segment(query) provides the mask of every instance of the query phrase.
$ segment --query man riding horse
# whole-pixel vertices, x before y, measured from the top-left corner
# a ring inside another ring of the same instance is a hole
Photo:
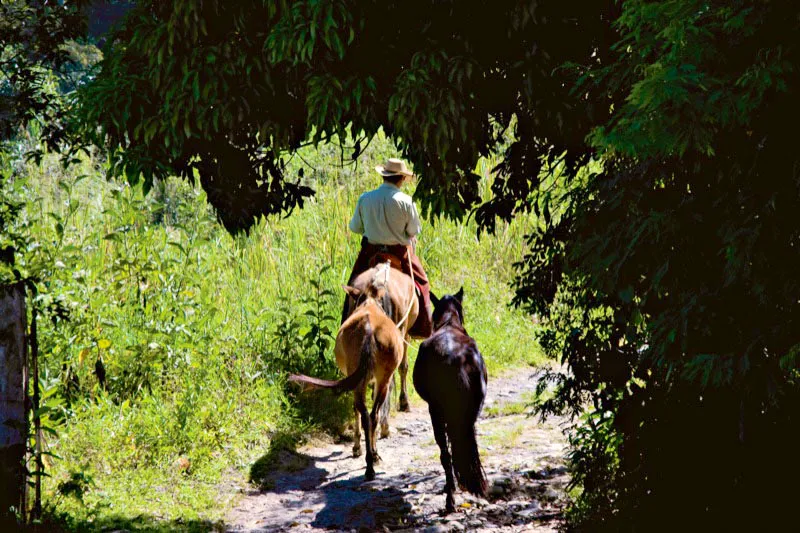
[[[389,159],[386,163],[375,168],[385,181],[381,186],[360,196],[349,227],[353,232],[363,235],[360,251],[347,285],[341,326],[337,334],[334,349],[337,365],[346,377],[337,381],[326,380],[300,374],[292,375],[289,379],[306,387],[353,391],[356,418],[353,456],[361,455],[360,428],[364,431],[367,467],[365,478],[370,480],[375,478],[375,465],[381,460],[377,452],[376,431],[379,426],[383,437],[389,436],[388,403],[393,373],[399,369],[401,389],[398,404],[401,411],[410,411],[406,382],[408,367],[406,336],[428,338],[433,330],[428,280],[414,249],[421,226],[417,212],[411,198],[399,190],[404,182],[413,175],[399,159]],[[373,406],[371,414],[366,410],[365,391],[370,384],[374,384]],[[401,270],[404,275],[391,274],[392,269]]]
[[[357,203],[354,214],[349,224],[349,230],[362,235],[361,248],[348,283],[351,284],[356,277],[379,262],[389,260],[393,267],[412,277],[416,286],[420,305],[419,315],[409,330],[410,337],[427,338],[432,333],[430,290],[427,276],[415,251],[417,236],[420,232],[421,226],[416,208],[410,196],[399,190],[414,175],[407,168],[404,162],[398,159],[391,158],[383,165],[377,165],[376,170],[383,178],[383,183],[376,189],[362,194]],[[343,323],[352,310],[350,298],[346,296],[343,314]]]

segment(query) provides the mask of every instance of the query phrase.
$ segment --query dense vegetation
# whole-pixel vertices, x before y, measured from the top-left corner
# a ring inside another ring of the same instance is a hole
[[[306,142],[349,135],[356,160],[382,126],[421,176],[416,195],[430,213],[460,218],[471,212],[481,228],[533,211],[541,217],[531,229],[516,285],[516,303],[543,316],[541,339],[549,353],[567,363],[570,372],[553,376],[559,391],[542,412],[567,411],[576,417],[571,453],[573,476],[579,489],[567,525],[578,529],[619,530],[783,526],[792,519],[791,492],[769,490],[799,472],[792,453],[797,437],[798,355],[797,217],[800,177],[791,132],[799,117],[797,38],[800,14],[795,2],[680,0],[577,3],[559,1],[494,3],[347,1],[248,2],[141,1],[107,47],[98,73],[76,102],[72,135],[108,149],[112,173],[151,188],[169,176],[198,177],[221,221],[232,231],[250,227],[260,214],[284,212],[309,200],[316,185],[283,162]],[[474,171],[478,160],[496,150],[500,156],[490,191]]]
[[[766,486],[774,485],[779,471],[797,473],[791,450],[798,427],[792,408],[797,397],[797,243],[798,161],[789,133],[798,120],[797,4],[790,2],[679,0],[576,3],[552,1],[480,4],[420,1],[410,2],[345,2],[241,3],[237,12],[214,2],[141,2],[108,55],[82,109],[86,125],[101,124],[100,140],[121,151],[120,167],[149,176],[199,167],[206,190],[246,191],[263,178],[262,193],[280,191],[281,172],[274,172],[277,151],[350,128],[368,140],[382,123],[423,176],[417,194],[432,211],[458,217],[473,207],[483,227],[531,209],[542,215],[542,226],[534,229],[517,283],[516,302],[547,317],[542,337],[550,353],[569,364],[570,373],[555,377],[560,393],[543,407],[545,412],[565,410],[578,417],[588,401],[590,411],[574,431],[572,459],[575,482],[582,488],[569,522],[579,528],[647,530],[679,524],[754,526],[762,515],[750,512],[744,521],[739,510],[769,505]],[[494,147],[503,153],[491,197],[479,196],[472,170],[477,158]],[[222,155],[234,147],[254,172],[244,183],[229,183]],[[230,228],[246,227],[251,213],[209,192]],[[283,198],[291,205],[312,191],[291,188]],[[501,146],[497,135],[513,125],[514,142]],[[779,511],[769,518],[779,523],[789,517]],[[224,87],[239,88],[232,102]],[[219,148],[204,148],[210,139],[219,139]],[[703,478],[702,484],[686,478],[688,472]]]
[[[338,432],[351,415],[351,401],[345,396],[334,405],[326,394],[297,397],[283,379],[289,371],[337,376],[329,341],[337,328],[344,283],[360,242],[346,227],[358,194],[378,181],[372,164],[394,152],[385,140],[376,140],[357,165],[338,167],[338,146],[303,151],[290,165],[306,169],[306,181],[320,192],[298,217],[260,221],[247,236],[231,237],[217,224],[201,190],[175,180],[158,182],[146,198],[140,188],[105,179],[102,158],[93,157],[64,173],[55,157],[45,158],[41,166],[11,158],[5,165],[15,174],[7,195],[25,202],[17,226],[32,241],[29,250],[17,259],[18,268],[44,270],[46,279],[34,304],[42,314],[39,323],[44,424],[56,433],[46,435],[47,449],[61,459],[46,458],[46,469],[53,477],[44,485],[50,512],[77,526],[131,525],[176,528],[176,518],[202,528],[205,520],[218,520],[233,492],[219,488],[223,483],[240,482],[256,459],[316,428]],[[469,331],[479,340],[493,375],[504,368],[542,361],[538,348],[517,341],[532,336],[533,323],[522,312],[509,310],[512,258],[522,254],[522,235],[530,229],[531,221],[520,220],[494,237],[476,241],[475,228],[440,222],[435,229],[426,224],[419,248],[436,291],[447,292],[465,285]]]
[[[540,156],[554,163],[567,147],[569,168],[584,160],[582,146],[591,125],[609,114],[606,94],[590,92],[578,108],[565,83],[565,72],[553,73],[566,62],[585,62],[591,53],[607,56],[608,26],[615,2],[504,2],[480,5],[426,0],[400,2],[364,1],[235,2],[182,0],[173,2],[140,1],[116,33],[93,82],[82,91],[76,111],[82,136],[111,150],[113,173],[146,183],[168,175],[190,176],[196,171],[223,223],[233,232],[249,227],[256,215],[289,210],[313,193],[282,166],[283,152],[336,135],[353,134],[353,158],[382,127],[421,176],[417,196],[426,210],[459,218],[483,201],[474,169],[479,158],[502,146],[504,158],[490,204],[479,212],[480,220],[490,228],[496,214],[508,219],[520,207],[530,207],[527,196],[541,169]],[[505,132],[513,131],[521,141],[506,147]]]
[[[791,2],[710,2],[673,0],[664,2],[624,1],[612,62],[587,68],[575,92],[593,86],[621,97],[611,120],[595,129],[589,141],[602,153],[602,168],[582,179],[561,180],[562,191],[549,202],[554,218],[532,236],[515,300],[549,317],[544,334],[547,349],[570,364],[571,374],[559,376],[560,394],[544,408],[582,413],[588,401],[592,407],[572,439],[574,482],[583,488],[570,519],[583,530],[721,529],[782,529],[796,521],[787,492],[764,490],[798,474],[799,462],[791,458],[800,430],[796,408],[800,387],[798,379],[798,255],[800,192],[800,161],[788,134],[800,118],[797,40],[786,39],[800,30],[800,10]]]

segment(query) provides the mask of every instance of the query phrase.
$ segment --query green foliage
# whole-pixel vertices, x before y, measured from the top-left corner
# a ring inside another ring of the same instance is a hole
[[[111,149],[113,173],[135,183],[142,177],[146,187],[170,174],[191,178],[198,171],[201,183],[222,222],[231,232],[249,228],[259,215],[290,211],[314,194],[284,166],[286,152],[294,152],[307,141],[316,143],[336,136],[354,141],[346,156],[356,159],[382,127],[421,177],[416,192],[425,212],[461,219],[484,200],[492,199],[478,214],[481,224],[493,228],[496,214],[506,219],[531,208],[526,196],[538,183],[542,157],[552,163],[562,159],[565,148],[570,169],[586,159],[583,141],[592,126],[609,115],[607,93],[587,90],[580,98],[566,91],[564,72],[554,73],[566,62],[585,63],[593,53],[597,61],[606,57],[611,16],[617,9],[614,1],[588,3],[507,1],[492,5],[418,0],[402,2],[337,0],[280,2],[140,1],[108,43],[98,76],[80,92],[76,123],[78,136]],[[503,149],[499,178],[494,181],[491,198],[480,196],[480,176],[473,171],[479,160],[497,149]],[[504,133],[512,127],[519,142],[504,144]]]
[[[634,156],[684,155],[688,152],[713,155],[721,132],[738,128],[750,129],[759,110],[775,96],[788,92],[795,67],[792,58],[792,46],[786,46],[776,35],[793,31],[795,23],[790,6],[778,6],[768,9],[753,2],[737,1],[719,5],[700,0],[655,2],[627,1],[616,23],[622,38],[613,46],[619,53],[619,60],[600,70],[599,75],[607,78],[610,89],[625,96],[625,101],[608,125],[595,132],[594,143]]]
[[[331,310],[337,308],[334,296],[339,295],[329,288],[332,284],[331,265],[325,265],[316,273],[315,277],[308,280],[312,293],[301,297],[299,301],[281,295],[275,306],[276,323],[271,333],[265,358],[273,369],[291,373],[306,372],[321,376],[335,376],[338,370],[334,362],[327,356],[332,350],[339,319]]]
[[[24,235],[13,229],[21,206],[20,202],[4,193],[0,199],[0,284],[7,285],[21,280],[22,276],[15,266],[15,258],[16,250],[25,246],[26,242]],[[0,191],[6,188],[8,179],[7,175],[0,173]]]
[[[489,4],[438,2],[226,2],[140,2],[108,48],[99,74],[80,96],[77,133],[111,149],[114,173],[149,184],[172,173],[191,179],[196,175],[229,231],[250,228],[257,215],[289,211],[309,197],[313,186],[286,161],[305,142],[348,137],[354,144],[340,150],[355,160],[382,127],[421,176],[416,193],[427,213],[460,218],[471,212],[482,229],[499,230],[495,223],[532,211],[537,215],[519,265],[515,302],[543,318],[542,345],[570,370],[553,376],[559,391],[541,409],[586,417],[575,428],[572,453],[575,480],[582,485],[569,525],[582,530],[635,530],[779,526],[791,516],[792,501],[763,489],[798,473],[793,448],[799,424],[792,408],[798,396],[797,214],[800,210],[797,151],[791,133],[800,119],[797,63],[798,8],[794,2],[679,0],[576,3],[554,1]],[[471,331],[499,338],[478,288],[477,308],[466,310]],[[435,279],[458,279],[459,264],[437,272],[437,240],[424,251]],[[479,159],[500,150],[490,187],[475,171]],[[299,332],[310,325],[299,318],[285,321],[286,331]],[[687,483],[686,472],[702,472],[705,483]],[[492,263],[470,246],[470,256],[485,266]],[[768,517],[742,509],[778,509]]]
[[[40,129],[37,140],[47,149],[59,150],[65,139],[64,122],[66,110],[64,95],[70,93],[85,80],[85,72],[96,60],[94,46],[79,42],[86,34],[86,21],[83,10],[89,4],[84,0],[62,2],[57,6],[47,2],[10,0],[0,3],[0,143],[17,137],[25,127],[35,123]]]
[[[73,472],[69,475],[68,479],[59,483],[56,489],[57,493],[63,496],[75,498],[82,502],[84,495],[93,483],[91,477],[81,472]]]
[[[50,517],[70,529],[99,529],[103,527],[173,529],[178,519],[201,529],[221,517],[232,495],[219,491],[220,480],[232,478],[242,483],[253,463],[321,428],[338,434],[352,418],[352,398],[325,394],[303,394],[283,381],[287,372],[301,372],[328,377],[339,377],[332,355],[332,336],[338,325],[345,283],[360,242],[346,227],[359,194],[380,181],[371,166],[394,151],[385,138],[377,138],[357,162],[339,169],[340,153],[335,143],[301,151],[288,165],[296,172],[305,167],[306,180],[320,191],[298,217],[260,220],[248,235],[232,237],[217,224],[201,190],[174,179],[156,183],[147,197],[139,187],[105,179],[102,158],[93,155],[65,171],[53,155],[40,163],[13,161],[16,173],[6,197],[23,205],[12,229],[32,240],[16,264],[22,272],[40,271],[43,281],[38,296],[43,425],[56,431],[45,435],[46,450],[59,457],[44,456],[46,469],[52,476],[44,481]],[[471,333],[478,339],[491,371],[541,361],[540,351],[517,340],[531,337],[534,325],[524,313],[507,308],[513,256],[522,252],[522,235],[530,229],[533,220],[521,219],[488,238],[476,239],[476,228],[441,222],[434,228],[426,221],[419,249],[435,288],[447,293],[464,284],[468,295],[466,318]],[[94,481],[82,488],[82,500],[58,494],[59,483],[69,488],[75,474]],[[491,163],[485,162],[475,171],[485,175]]]
[[[598,165],[558,181],[558,194],[548,194],[545,182],[533,198],[550,206],[551,217],[530,237],[530,250],[520,265],[515,301],[543,317],[542,347],[569,365],[569,372],[553,375],[559,393],[543,405],[544,412],[565,411],[584,418],[576,426],[572,441],[573,480],[583,488],[570,515],[572,527],[581,530],[670,530],[688,523],[693,528],[782,528],[792,519],[789,500],[763,489],[797,473],[796,462],[788,460],[799,429],[793,406],[800,391],[796,361],[798,287],[793,273],[798,269],[796,214],[800,208],[797,153],[788,134],[800,118],[797,100],[797,46],[781,37],[798,31],[798,10],[793,3],[672,1],[661,2],[625,1],[614,27],[621,33],[611,61],[578,68],[582,76],[576,92],[601,89],[609,94],[615,110],[610,121],[596,125],[590,140],[598,150]],[[768,516],[744,510],[766,506],[773,510]]]

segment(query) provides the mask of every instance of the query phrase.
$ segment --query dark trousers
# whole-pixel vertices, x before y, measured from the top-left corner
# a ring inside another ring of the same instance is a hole
[[[432,324],[430,296],[430,287],[427,276],[418,257],[410,246],[398,245],[378,245],[370,243],[364,236],[361,243],[361,249],[355,263],[349,279],[348,284],[352,283],[357,276],[380,262],[389,260],[393,267],[410,276],[413,269],[413,279],[419,293],[420,310],[419,315],[409,331],[410,336],[418,338],[428,338],[432,332]],[[342,322],[348,317],[351,311],[349,307],[349,297],[345,297]],[[411,269],[409,269],[409,257]]]

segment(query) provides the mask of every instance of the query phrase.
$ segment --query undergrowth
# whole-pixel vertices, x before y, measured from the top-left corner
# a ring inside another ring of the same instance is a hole
[[[346,281],[360,242],[346,227],[359,194],[380,182],[372,167],[395,152],[387,142],[379,139],[353,165],[338,167],[340,156],[334,144],[306,150],[288,166],[318,191],[315,199],[289,217],[262,220],[246,235],[230,236],[217,224],[200,188],[179,181],[160,182],[147,196],[137,187],[105,180],[102,161],[89,157],[66,173],[49,157],[38,166],[18,160],[8,165],[13,177],[13,193],[26,203],[18,224],[33,242],[18,267],[42,272],[45,281],[35,303],[39,313],[44,425],[54,430],[46,435],[48,473],[44,486],[49,519],[68,529],[208,529],[219,521],[241,482],[264,475],[279,449],[296,445],[305,433],[322,430],[339,433],[352,415],[349,395],[301,394],[284,381],[290,371],[329,377],[339,376],[331,352]],[[437,295],[465,289],[466,327],[478,342],[492,374],[524,364],[539,364],[544,360],[532,336],[531,318],[508,307],[513,262],[523,255],[524,237],[534,220],[520,217],[512,225],[499,225],[496,234],[478,239],[474,222],[425,221],[418,249]],[[489,161],[477,170],[486,174]]]

